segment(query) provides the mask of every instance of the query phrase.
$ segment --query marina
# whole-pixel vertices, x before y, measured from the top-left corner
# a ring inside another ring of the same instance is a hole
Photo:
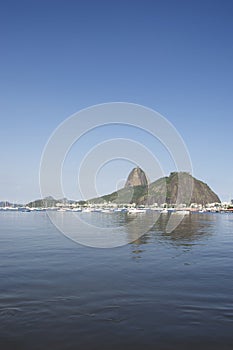
[[[8,211],[31,212],[35,211],[39,212],[44,211],[55,211],[63,213],[64,212],[89,213],[110,213],[112,214],[122,212],[120,213],[135,214],[140,214],[152,211],[155,211],[164,214],[174,213],[186,215],[194,213],[233,213],[233,208],[231,203],[214,203],[204,206],[194,204],[188,207],[184,205],[178,206],[180,207],[168,206],[166,203],[162,206],[153,205],[149,206],[139,206],[127,204],[116,205],[111,203],[103,205],[86,205],[82,206],[78,205],[64,205],[60,202],[57,206],[53,207],[43,207],[21,206],[14,205],[10,206],[1,206],[0,211]]]

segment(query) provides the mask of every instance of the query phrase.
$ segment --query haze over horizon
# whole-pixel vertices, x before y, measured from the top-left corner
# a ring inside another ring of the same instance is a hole
[[[233,189],[231,153],[233,121],[232,117],[233,105],[233,45],[232,41],[233,29],[233,1],[168,0],[162,1],[94,1],[88,0],[84,2],[59,0],[21,1],[12,0],[0,4],[1,54],[0,78],[1,100],[0,110],[1,114],[1,147],[0,200],[8,200],[12,202],[25,203],[40,197],[39,174],[41,155],[48,139],[59,124],[78,111],[93,105],[115,101],[139,104],[155,110],[167,118],[179,132],[189,151],[193,168],[193,176],[209,185],[222,201],[229,201],[233,196]],[[97,144],[112,138],[126,138],[145,145],[159,161],[165,175],[176,170],[173,161],[165,148],[145,132],[126,125],[107,125],[91,131],[74,145],[65,159],[63,175],[66,197],[80,200],[80,193],[77,188],[77,171],[86,153]],[[103,165],[96,175],[96,185],[100,194],[110,193],[123,184],[132,168],[138,164],[126,159],[117,159]],[[157,176],[148,164],[148,175],[151,181],[156,180]]]

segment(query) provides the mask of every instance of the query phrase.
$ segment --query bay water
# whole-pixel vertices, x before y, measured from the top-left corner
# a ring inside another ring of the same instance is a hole
[[[120,247],[104,249],[84,246],[73,241],[66,237],[56,229],[45,212],[0,212],[0,350],[22,349],[55,350],[94,349],[172,349],[233,349],[233,214],[196,214],[186,215],[181,224],[171,233],[166,233],[164,229],[167,218],[167,214],[162,214],[154,226],[138,240]],[[89,221],[99,222],[103,225],[122,225],[128,214],[87,213]],[[69,215],[64,212],[55,215]]]

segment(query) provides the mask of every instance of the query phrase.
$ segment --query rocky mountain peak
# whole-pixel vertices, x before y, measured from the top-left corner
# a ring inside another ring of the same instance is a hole
[[[130,173],[125,184],[125,188],[137,186],[148,186],[148,179],[145,173],[140,167],[135,167]]]

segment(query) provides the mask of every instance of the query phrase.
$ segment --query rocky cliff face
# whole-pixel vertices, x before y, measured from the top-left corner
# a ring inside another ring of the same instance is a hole
[[[174,172],[167,177],[162,178],[156,181],[151,184],[148,191],[147,202],[152,203],[160,203],[163,201],[169,204],[174,204],[177,202],[178,188],[179,186],[180,196],[180,203],[188,204],[195,203],[205,205],[208,203],[219,203],[221,202],[218,196],[212,191],[208,185],[197,179],[193,177],[190,174],[183,172],[180,173]],[[187,194],[192,190],[191,198],[188,198]]]
[[[148,179],[145,173],[141,168],[137,167],[138,168],[134,168],[130,173],[127,179],[125,186],[125,188],[137,186],[148,186]]]

